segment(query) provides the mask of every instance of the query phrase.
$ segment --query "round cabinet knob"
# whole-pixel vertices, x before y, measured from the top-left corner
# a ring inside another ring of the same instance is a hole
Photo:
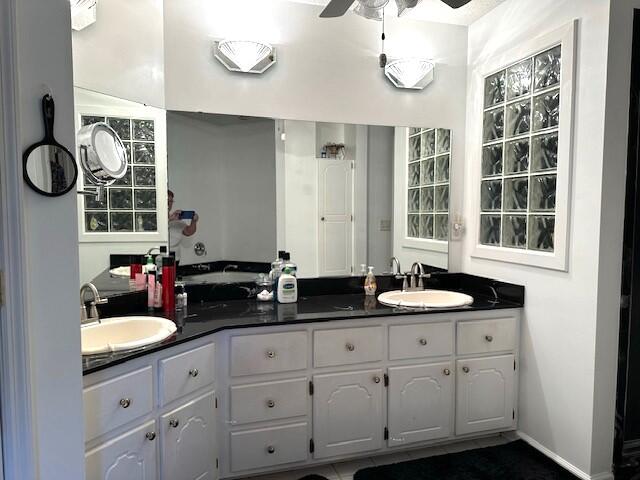
[[[275,358],[276,354],[275,355],[275,351],[268,351],[266,355],[267,355],[267,357],[271,359]]]
[[[194,378],[198,376],[199,372],[200,371],[196,368],[194,368],[189,370],[189,375]]]
[[[355,349],[355,345],[351,343],[347,343],[346,346],[346,350],[350,352],[353,352]]]
[[[485,339],[488,342],[492,342],[493,340],[493,336],[489,335],[487,335],[486,334]]]
[[[464,373],[469,373],[470,370],[469,367],[465,366],[463,366],[462,369]]]
[[[446,368],[443,370],[443,374],[446,376],[449,376],[451,373],[450,369]]]
[[[170,427],[175,428],[177,428],[178,427],[180,422],[179,421],[178,419],[171,419],[169,422]]]
[[[381,378],[378,376],[376,376],[372,379],[375,381],[373,382],[377,384],[381,382]]]
[[[128,398],[122,398],[119,402],[120,406],[126,409],[127,408],[131,405],[131,400]]]
[[[153,432],[147,432],[145,436],[149,441],[153,441],[156,437],[156,433],[152,431]]]
[[[268,408],[274,408],[275,406],[275,401],[270,399],[270,400],[267,401],[267,404]]]
[[[273,446],[269,446],[267,447],[267,451],[270,455],[271,454],[275,453],[275,447]]]
[[[425,346],[426,346],[428,342],[426,338],[420,338],[419,341],[420,345]]]

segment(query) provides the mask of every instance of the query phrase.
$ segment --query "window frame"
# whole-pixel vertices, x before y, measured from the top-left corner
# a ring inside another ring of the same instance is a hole
[[[80,243],[131,242],[166,242],[168,237],[167,198],[167,190],[166,115],[164,110],[147,106],[108,106],[101,104],[89,105],[82,102],[76,105],[75,113],[76,133],[82,126],[81,120],[83,116],[98,115],[108,117],[121,117],[139,120],[154,120],[155,167],[157,231],[153,232],[86,232],[85,227],[85,195],[78,194],[78,238]],[[78,175],[78,190],[85,189],[83,175]],[[135,203],[135,188],[133,184],[133,162],[132,165],[132,187],[123,187],[132,189],[132,199]],[[135,209],[131,208],[133,212],[135,223]],[[76,154],[79,160],[79,150]],[[91,189],[91,184],[86,186]]]
[[[526,42],[506,52],[496,55],[475,68],[471,73],[472,79],[470,96],[473,100],[472,106],[476,122],[471,133],[470,157],[472,161],[472,181],[473,215],[470,232],[474,235],[472,257],[506,262],[564,271],[568,271],[568,253],[571,183],[573,156],[573,125],[577,20],[565,26]],[[547,252],[499,246],[484,245],[480,243],[482,165],[484,109],[484,86],[486,78],[522,60],[534,56],[558,45],[562,47],[561,80],[559,85],[560,97],[560,113],[558,133],[558,151],[554,243],[554,252]]]

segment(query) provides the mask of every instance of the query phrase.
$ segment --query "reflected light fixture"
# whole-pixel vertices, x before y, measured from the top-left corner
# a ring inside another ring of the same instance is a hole
[[[97,14],[97,0],[70,0],[71,16],[72,30],[79,31],[96,22]]]
[[[403,58],[388,62],[384,67],[385,76],[398,88],[409,89],[422,90],[434,80],[434,70],[435,66],[433,62],[429,60],[421,58]]]
[[[262,73],[272,66],[276,61],[276,52],[273,46],[265,42],[249,40],[233,40],[225,39],[214,43],[214,56],[230,71],[246,73]]]

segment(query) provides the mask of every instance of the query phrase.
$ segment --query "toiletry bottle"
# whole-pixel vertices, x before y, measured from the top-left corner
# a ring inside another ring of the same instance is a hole
[[[142,256],[138,255],[131,255],[130,258],[130,279],[136,280],[136,274],[138,273],[142,273]]]
[[[278,257],[275,261],[271,263],[271,267],[270,276],[273,283],[273,290],[277,293],[278,283],[278,278],[282,272],[284,263],[283,261],[283,257],[286,252],[284,251],[278,251]],[[274,296],[275,300],[277,296]]]
[[[158,310],[162,308],[163,304],[163,290],[162,283],[159,282],[161,281],[156,281],[154,295],[154,309]]]
[[[160,252],[155,258],[156,270],[158,278],[158,280],[161,280],[163,263],[163,259],[167,254],[167,247],[165,246],[160,246],[159,248]]]
[[[297,265],[293,262],[291,261],[291,257],[289,252],[284,252],[282,259],[283,259],[283,263],[282,270],[286,269],[287,267],[292,275],[297,277]]]
[[[151,272],[153,271],[155,276],[156,268],[156,266],[152,256],[147,254],[146,259],[146,263],[143,268],[143,272],[147,275]]]
[[[375,295],[377,288],[377,283],[376,278],[373,273],[374,267],[370,266],[369,265],[368,270],[369,270],[366,276],[364,286],[365,294],[371,296]]]
[[[291,274],[291,270],[289,268],[285,268],[278,280],[277,298],[279,303],[293,303],[297,302],[298,295],[297,286],[297,280],[295,276]]]
[[[176,306],[175,301],[175,283],[176,279],[175,260],[172,256],[165,256],[162,260],[162,305],[165,312],[170,313],[174,311]]]
[[[147,306],[149,310],[153,310],[155,305],[155,300],[156,280],[155,269],[147,271]],[[155,264],[152,265],[155,267]]]

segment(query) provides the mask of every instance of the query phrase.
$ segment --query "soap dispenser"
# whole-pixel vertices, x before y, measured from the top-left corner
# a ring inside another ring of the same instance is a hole
[[[373,273],[374,266],[368,266],[368,272],[366,276],[364,286],[365,294],[369,296],[375,295],[377,288],[377,281],[375,276]]]

